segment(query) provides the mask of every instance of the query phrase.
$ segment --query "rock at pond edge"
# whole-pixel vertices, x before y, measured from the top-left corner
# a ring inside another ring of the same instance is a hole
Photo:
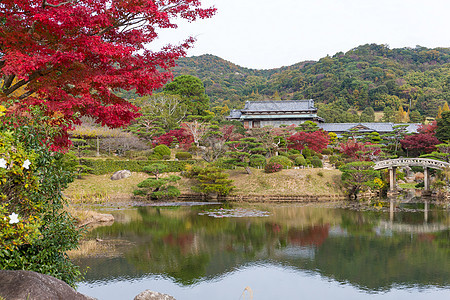
[[[134,300],[176,300],[175,298],[169,295],[151,291],[152,290],[146,290],[142,292],[135,297]]]
[[[9,300],[21,300],[25,299],[34,300],[45,300],[49,299],[56,300],[64,300],[68,299],[79,300],[95,300],[95,299],[77,292],[65,282],[48,275],[41,274],[33,271],[15,270],[0,270],[0,297]]]

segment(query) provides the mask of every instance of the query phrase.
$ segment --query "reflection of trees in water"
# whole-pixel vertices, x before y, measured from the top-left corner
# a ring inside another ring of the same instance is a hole
[[[313,226],[304,230],[300,230],[293,228],[288,231],[288,243],[292,245],[305,246],[320,246],[324,243],[328,236],[330,227],[328,223],[327,225]]]
[[[290,213],[283,208],[283,214],[278,213],[278,218],[229,218],[215,219],[205,216],[197,216],[198,209],[194,208],[157,209],[147,208],[139,210],[142,220],[97,229],[90,234],[106,239],[126,238],[135,245],[124,250],[123,254],[125,259],[117,260],[123,271],[132,277],[144,274],[159,274],[172,277],[176,282],[187,285],[206,279],[217,278],[242,266],[261,261],[271,261],[302,270],[310,270],[317,271],[328,277],[372,290],[386,289],[394,284],[449,285],[450,272],[449,231],[424,235],[399,234],[393,233],[389,236],[378,236],[374,229],[380,218],[388,219],[390,215],[373,212],[360,212],[328,209],[333,212],[326,212],[309,207],[291,207],[292,210],[309,210]],[[102,263],[96,262],[97,270],[88,272],[88,276],[101,278],[108,269],[100,265],[109,263],[105,258]],[[300,251],[306,246],[314,251],[313,259],[292,255],[291,251]],[[317,224],[307,225],[309,221],[299,220],[300,226],[293,226],[293,218],[306,215],[310,220],[317,220]],[[338,225],[345,231],[347,235],[329,236],[330,227]],[[290,253],[283,253],[284,249],[289,249]],[[290,218],[279,217],[291,214]],[[314,216],[315,210],[321,217]]]
[[[381,290],[388,289],[396,284],[417,285],[430,285],[445,286],[450,284],[450,251],[434,243],[440,234],[435,235],[432,241],[422,239],[416,236],[411,237],[409,234],[395,235],[391,237],[361,236],[354,236],[343,239],[334,237],[329,238],[316,252],[315,259],[311,266],[324,275],[343,282],[348,282],[366,289],[375,290]]]

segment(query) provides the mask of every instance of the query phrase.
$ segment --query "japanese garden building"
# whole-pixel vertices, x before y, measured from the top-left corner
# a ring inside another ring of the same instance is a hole
[[[229,120],[238,120],[242,122],[245,128],[261,128],[267,126],[280,127],[280,125],[299,125],[306,121],[312,121],[316,123],[320,123],[324,122],[324,119],[317,116],[317,109],[314,105],[314,101],[311,99],[307,100],[297,100],[275,101],[247,101],[243,110],[232,110],[227,118]]]
[[[353,132],[365,133],[376,132],[380,134],[392,133],[397,125],[405,125],[406,133],[417,133],[417,129],[420,124],[401,124],[376,122],[372,123],[325,123],[325,120],[317,115],[318,110],[314,105],[314,100],[310,99],[308,100],[292,100],[270,101],[247,101],[244,108],[240,110],[231,110],[230,115],[226,118],[229,120],[236,120],[241,121],[246,129],[257,128],[261,128],[266,126],[279,127],[282,125],[299,125],[307,121],[312,121],[318,124],[318,127],[328,132],[333,132],[340,136],[344,133]]]
[[[338,137],[345,133],[355,132],[356,135],[366,133],[377,132],[381,135],[382,134],[392,133],[396,126],[403,125],[405,126],[405,133],[409,134],[412,133],[417,133],[417,129],[420,124],[412,123],[404,124],[400,124],[388,122],[374,122],[372,123],[324,123],[318,124],[318,127],[328,132],[332,132],[336,133]]]

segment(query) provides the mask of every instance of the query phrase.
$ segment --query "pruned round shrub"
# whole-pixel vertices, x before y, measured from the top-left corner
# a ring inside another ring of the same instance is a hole
[[[249,165],[252,167],[257,168],[261,168],[265,167],[267,163],[266,159],[263,155],[257,154],[253,154],[255,155],[251,155],[249,159]]]
[[[300,154],[300,151],[296,149],[292,149],[287,152],[291,155],[295,155]]]
[[[162,160],[162,156],[158,154],[151,154],[148,158],[148,160],[156,161],[161,160]]]
[[[311,157],[312,153],[311,149],[307,148],[306,148],[302,150],[302,154],[303,154],[305,158]]]
[[[179,160],[187,160],[192,159],[192,154],[188,152],[178,152],[175,154],[175,158]]]
[[[286,152],[279,152],[278,156],[281,156],[288,157],[289,154]]]
[[[280,164],[275,162],[268,162],[264,169],[265,174],[266,173],[273,173],[281,171],[283,168],[284,167]]]
[[[323,155],[331,155],[333,152],[334,151],[330,148],[325,148],[327,149],[323,149],[322,152]]]
[[[295,162],[295,159],[300,156],[304,157],[300,154],[292,154],[287,157],[292,161]]]
[[[279,155],[280,156],[274,156],[270,158],[269,162],[278,163],[282,165],[284,169],[285,168],[288,168],[292,167],[293,163],[288,157]]]
[[[329,157],[329,162],[332,164],[334,164],[340,160],[339,156],[333,155]]]
[[[306,160],[303,156],[304,155],[300,155],[296,157],[294,163],[297,166],[305,166],[307,165]]]
[[[323,166],[322,162],[317,156],[313,156],[315,157],[312,157],[310,161],[313,167],[316,168],[322,168]]]
[[[170,158],[171,152],[171,151],[168,146],[167,146],[163,144],[156,146],[153,150],[153,155],[159,155],[161,159],[162,158],[165,156],[169,156]]]

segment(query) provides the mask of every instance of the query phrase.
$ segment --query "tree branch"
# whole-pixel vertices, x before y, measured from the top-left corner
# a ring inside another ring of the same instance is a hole
[[[33,90],[31,90],[22,95],[17,98],[20,100],[24,99],[31,95],[36,91]]]
[[[23,79],[19,81],[15,84],[14,85],[7,88],[4,92],[4,93],[7,97],[9,95],[19,88],[27,84],[39,76],[41,76],[42,75],[38,72],[36,72],[29,76],[29,77],[27,80]]]
[[[7,75],[5,81],[4,79],[3,89],[9,89],[15,77],[15,75]]]
[[[46,2],[48,1],[44,0],[42,4],[42,8],[45,8],[46,6],[55,8],[65,5],[75,2],[75,0],[69,0],[65,2],[62,2],[58,4],[50,4]]]

